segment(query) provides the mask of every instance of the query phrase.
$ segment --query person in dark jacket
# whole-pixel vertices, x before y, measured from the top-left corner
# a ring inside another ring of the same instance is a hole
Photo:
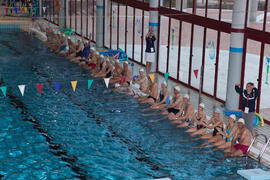
[[[154,42],[155,44],[156,39],[155,35],[154,35],[152,30],[150,30],[146,36],[146,47],[145,52],[146,68],[146,72],[148,76],[151,70],[152,63],[154,63],[155,59],[155,47]]]
[[[242,117],[245,121],[245,124],[248,130],[253,133],[253,121],[255,117],[255,112],[256,102],[258,95],[258,89],[253,86],[255,85],[251,82],[250,82],[246,84],[246,88],[244,91],[241,87],[240,89],[240,84],[236,84],[235,87],[236,92],[241,96],[242,104],[241,111],[242,109]]]

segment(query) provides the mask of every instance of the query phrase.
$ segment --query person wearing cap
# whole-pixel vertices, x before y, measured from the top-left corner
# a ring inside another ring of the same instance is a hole
[[[105,66],[106,69],[106,63],[104,59],[104,57],[105,56],[101,55],[99,56],[98,56],[97,60],[97,64],[95,69],[91,72],[91,76],[95,77],[97,75],[101,72],[102,72],[103,67]],[[104,70],[105,72],[105,69]]]
[[[108,60],[107,59],[103,61],[101,69],[98,73],[92,75],[93,77],[100,78],[108,78],[112,76],[112,68],[113,70],[112,66]]]
[[[170,114],[169,119],[172,120],[172,124],[181,124],[176,127],[181,127],[185,125],[185,124],[186,123],[182,124],[184,120],[189,126],[192,125],[192,119],[194,115],[194,105],[191,103],[190,98],[188,94],[186,94],[183,98],[183,103],[181,103],[180,110],[176,115],[172,114]]]
[[[130,86],[132,79],[132,74],[128,67],[128,63],[126,60],[123,64],[123,69],[122,76],[124,79],[123,84],[122,82],[120,82],[123,86],[128,87]],[[119,80],[121,81],[121,79]]]
[[[144,94],[146,97],[149,92],[148,88],[149,84],[147,76],[144,74],[144,70],[142,67],[139,71],[139,75],[133,83],[136,84],[140,85],[139,86],[139,90],[143,93],[144,93]]]
[[[236,120],[236,116],[233,114],[228,117],[228,122],[224,131],[223,132],[220,128],[216,128],[223,137],[223,139],[216,142],[213,145],[217,147],[216,150],[221,149],[227,149],[225,152],[230,149],[232,141],[238,129],[238,128],[235,122]]]
[[[181,88],[179,86],[175,86],[173,90],[174,92],[174,96],[170,102],[170,103],[166,108],[166,109],[161,112],[161,114],[166,115],[172,113],[176,115],[180,110],[179,108],[181,104],[182,102],[183,104],[183,99],[180,92],[181,92]]]
[[[78,38],[77,42],[76,49],[74,53],[69,55],[67,58],[72,62],[78,57],[82,57],[82,45],[80,40]]]
[[[56,53],[59,53],[61,55],[65,55],[68,50],[68,42],[66,38],[64,37],[62,40],[62,42],[60,46],[57,50]]]
[[[206,132],[206,128],[205,124],[207,119],[206,116],[206,114],[204,112],[205,105],[202,103],[200,103],[198,107],[198,112],[195,113],[192,120],[193,120],[194,123],[196,123],[196,126],[192,127],[187,130],[186,131],[186,132],[191,133],[192,136],[196,135],[203,134]],[[185,127],[189,125],[186,122],[185,126],[186,125]]]
[[[162,109],[169,105],[170,103],[170,96],[169,92],[167,88],[167,84],[165,81],[161,84],[161,88],[158,100],[149,108],[152,109]]]
[[[253,121],[255,117],[255,112],[256,102],[259,92],[258,94],[258,90],[251,81],[246,85],[246,89],[244,91],[241,87],[240,89],[240,84],[236,84],[235,87],[235,91],[240,95],[242,103],[241,111],[242,109],[242,118],[244,118],[246,122],[245,123],[246,126],[249,131],[253,133],[253,135],[255,135],[253,132]]]
[[[68,37],[67,42],[68,46],[68,50],[66,54],[64,55],[68,56],[76,52],[76,44],[74,43],[73,42],[70,37]]]
[[[152,63],[154,63],[155,59],[155,46],[154,44],[156,40],[155,34],[154,36],[152,29],[151,31],[150,29],[146,36],[146,47],[145,52],[146,66],[146,70],[147,76],[150,72],[151,70]]]
[[[110,59],[111,64],[113,64],[114,65],[113,76],[110,80],[110,84],[121,83],[121,77],[124,75],[122,75],[124,70],[121,64],[118,59],[117,59],[111,58],[113,59]]]
[[[143,104],[146,103],[151,104],[151,105],[155,103],[157,101],[159,93],[158,95],[158,86],[157,82],[155,82],[151,84],[151,91],[149,95],[149,96],[142,97],[138,99],[139,103]]]
[[[81,36],[82,41],[84,46],[82,50],[81,55],[80,55],[72,60],[75,61],[73,62],[79,63],[83,61],[86,61],[88,58],[90,54],[90,50],[91,46],[90,45],[90,41],[87,42],[83,36]]]
[[[238,121],[237,126],[238,124],[238,131],[236,131],[236,135],[234,137],[232,141],[231,150],[231,156],[233,157],[246,155],[246,154],[251,142],[252,136],[251,132],[245,127],[245,120],[241,118]],[[238,144],[235,144],[236,140],[238,140]],[[229,151],[228,149],[227,151]]]

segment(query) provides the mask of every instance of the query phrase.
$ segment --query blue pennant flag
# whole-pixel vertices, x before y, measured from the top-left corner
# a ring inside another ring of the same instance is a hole
[[[56,89],[57,93],[59,92],[60,84],[59,82],[55,82],[54,85]]]

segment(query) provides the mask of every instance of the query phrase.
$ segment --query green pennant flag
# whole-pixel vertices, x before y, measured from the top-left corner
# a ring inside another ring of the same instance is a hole
[[[88,88],[89,90],[93,82],[93,80],[88,80]]]
[[[4,96],[6,96],[6,92],[7,88],[5,85],[4,87],[0,87],[2,92]]]
[[[11,14],[13,10],[13,8],[9,8],[10,12]]]
[[[166,83],[168,81],[169,73],[169,72],[165,73],[164,74]]]

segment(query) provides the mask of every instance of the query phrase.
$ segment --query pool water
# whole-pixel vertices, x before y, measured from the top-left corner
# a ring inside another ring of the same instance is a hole
[[[52,53],[37,39],[30,34],[18,32],[7,33],[1,31],[0,42],[0,86],[8,86],[7,97],[0,95],[0,128],[0,178],[7,179],[151,179],[165,177],[169,177],[173,179],[242,179],[236,173],[238,169],[257,168],[267,168],[248,158],[224,159],[222,152],[204,152],[210,149],[196,149],[191,147],[200,145],[204,141],[192,141],[189,135],[171,125],[168,120],[157,122],[149,121],[155,119],[160,119],[160,115],[152,116],[144,116],[156,112],[141,112],[148,105],[139,105],[136,100],[127,95],[117,93],[111,88],[106,88],[104,82],[99,79],[94,79],[91,89],[87,89],[87,81],[92,78],[89,73],[66,59]],[[17,85],[26,84],[25,94],[22,98]],[[73,93],[70,81],[78,80],[77,91]],[[44,83],[41,95],[37,91],[36,83]],[[54,82],[60,82],[60,89],[58,94],[54,86]]]

